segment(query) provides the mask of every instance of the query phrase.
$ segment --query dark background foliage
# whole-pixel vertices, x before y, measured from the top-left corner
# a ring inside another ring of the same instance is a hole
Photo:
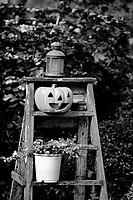
[[[25,76],[41,76],[45,70],[45,55],[50,49],[50,44],[55,41],[60,41],[63,45],[62,49],[66,56],[65,61],[65,71],[68,76],[73,77],[86,77],[84,76],[96,77],[98,82],[94,87],[100,133],[102,144],[108,190],[110,198],[114,200],[121,199],[130,188],[133,176],[132,168],[133,138],[132,134],[133,128],[133,69],[132,71],[133,61],[131,47],[129,44],[132,38],[129,25],[123,18],[117,18],[112,14],[107,14],[105,11],[111,10],[111,7],[95,7],[93,1],[93,6],[84,1],[82,5],[69,1],[65,0],[59,2],[58,6],[54,8],[34,9],[28,9],[23,6],[15,6],[4,4],[0,4],[0,19],[1,23],[0,30],[0,93],[1,97],[0,112],[1,121],[0,142],[0,156],[10,156],[13,151],[17,149],[23,115],[25,95],[25,85],[21,82],[21,78]],[[11,184],[10,173],[14,166],[12,163],[4,163],[0,159],[0,168],[5,170],[0,175],[0,199],[7,200]]]

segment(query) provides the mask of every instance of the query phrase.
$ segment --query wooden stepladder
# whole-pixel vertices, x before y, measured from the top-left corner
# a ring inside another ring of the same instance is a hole
[[[13,178],[10,196],[10,200],[34,200],[37,198],[44,199],[48,200],[45,194],[44,197],[35,197],[34,188],[38,189],[40,194],[41,189],[42,191],[50,184],[42,182],[38,184],[34,177],[34,159],[32,149],[33,142],[36,137],[39,137],[39,134],[44,137],[48,129],[56,131],[56,129],[65,129],[76,130],[76,134],[78,139],[78,142],[83,144],[84,146],[83,150],[80,150],[82,155],[81,157],[77,158],[75,163],[76,167],[75,172],[75,176],[74,180],[61,180],[57,183],[52,184],[52,187],[69,187],[67,186],[73,187],[73,200],[97,200],[95,199],[103,200],[108,200],[102,154],[96,113],[94,96],[93,91],[93,85],[97,80],[94,78],[59,78],[43,77],[39,78],[35,77],[28,77],[23,80],[26,82],[26,96],[25,109],[20,138],[19,144],[18,151],[22,157],[16,163],[14,171],[12,173],[12,178]],[[34,95],[37,88],[42,86],[47,87],[51,87],[52,84],[57,84],[58,87],[68,87],[72,90],[73,94],[73,103],[69,111],[65,113],[59,114],[50,114],[44,113],[38,110],[35,105]],[[62,199],[64,200],[64,196]]]

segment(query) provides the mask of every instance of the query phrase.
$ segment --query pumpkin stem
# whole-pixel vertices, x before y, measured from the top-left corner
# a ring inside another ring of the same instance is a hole
[[[52,88],[55,88],[57,85],[58,84],[52,84]]]

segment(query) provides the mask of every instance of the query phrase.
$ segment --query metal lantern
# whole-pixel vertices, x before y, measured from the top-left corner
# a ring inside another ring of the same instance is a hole
[[[59,77],[63,77],[64,75],[64,60],[65,54],[61,51],[60,50],[62,45],[58,42],[55,42],[51,44],[52,50],[46,54],[46,70],[45,75],[48,76]]]

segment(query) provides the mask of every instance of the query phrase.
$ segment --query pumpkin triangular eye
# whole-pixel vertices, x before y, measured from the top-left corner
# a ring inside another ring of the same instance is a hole
[[[53,94],[50,92],[48,95],[48,97],[53,97]]]
[[[62,101],[62,99],[61,94],[58,99],[58,101]]]
[[[69,92],[67,95],[67,98],[71,97],[70,96]]]

